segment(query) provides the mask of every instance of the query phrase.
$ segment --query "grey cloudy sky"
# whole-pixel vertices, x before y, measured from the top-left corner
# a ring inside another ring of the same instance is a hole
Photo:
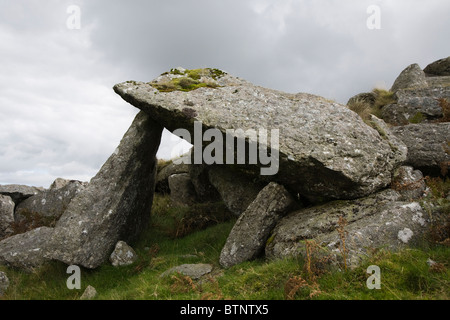
[[[24,184],[47,187],[57,176],[88,181],[99,169],[116,147],[138,111],[111,90],[114,84],[128,80],[149,81],[173,67],[182,66],[186,68],[212,67],[221,69],[259,85],[289,92],[309,92],[344,103],[353,95],[379,86],[389,88],[399,73],[409,64],[418,63],[423,68],[429,63],[450,55],[449,29],[450,1],[444,0],[218,0],[167,0],[163,1],[123,0],[0,0],[0,184]],[[369,5],[377,5],[381,10],[381,30],[370,30],[367,26]],[[168,158],[179,144],[166,133],[158,156]],[[79,6],[81,15],[80,29],[68,29],[67,22],[72,16],[67,10],[70,5]]]

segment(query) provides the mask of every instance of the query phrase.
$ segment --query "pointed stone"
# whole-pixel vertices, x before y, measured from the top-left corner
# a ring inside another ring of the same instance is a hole
[[[116,245],[114,250],[109,259],[112,265],[115,266],[126,266],[131,264],[135,262],[138,258],[137,254],[136,253],[133,248],[129,246],[126,242],[123,241],[119,241]]]
[[[101,265],[110,255],[116,243],[122,239],[128,242],[135,240],[142,230],[146,227],[149,220],[155,184],[156,170],[156,155],[160,142],[163,127],[150,119],[144,112],[140,112],[123,138],[119,146],[91,181],[86,189],[73,199],[55,227],[54,234],[48,248],[47,258],[59,260],[70,265],[79,265],[88,268],[95,268]]]
[[[418,64],[412,64],[404,69],[397,78],[391,88],[391,91],[395,92],[401,89],[414,89],[427,87],[428,85],[425,74]]]

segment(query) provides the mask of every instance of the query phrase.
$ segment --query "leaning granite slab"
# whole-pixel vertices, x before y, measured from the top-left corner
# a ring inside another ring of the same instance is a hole
[[[260,149],[273,148],[274,154],[279,150],[280,162],[275,175],[266,175],[268,181],[276,181],[285,186],[291,191],[299,194],[314,202],[332,199],[352,199],[370,194],[388,185],[391,181],[391,173],[406,158],[406,149],[400,141],[390,141],[364,123],[358,115],[342,105],[318,96],[304,93],[291,94],[254,85],[242,79],[214,69],[204,69],[201,78],[195,82],[199,88],[190,91],[173,89],[173,83],[190,82],[195,80],[189,79],[189,72],[183,69],[175,69],[178,71],[164,74],[150,83],[130,81],[115,85],[114,90],[126,101],[150,115],[153,119],[171,131],[182,128],[187,129],[193,139],[203,138],[194,136],[195,121],[201,122],[203,130],[211,128],[219,129],[225,138],[227,129],[253,130],[260,135],[263,128],[270,133],[277,134],[271,129],[279,129],[279,139],[273,143],[269,137],[267,143],[260,143]],[[247,144],[262,142],[256,137],[246,137]],[[264,167],[259,160],[257,168]],[[255,174],[260,174],[260,170],[255,170]]]
[[[222,249],[219,262],[223,267],[227,268],[245,261],[253,260],[259,256],[264,250],[265,244],[272,230],[278,221],[294,206],[295,202],[292,197],[284,187],[271,181],[266,187],[265,186],[250,205],[239,218],[230,233],[223,249]]]
[[[341,260],[342,240],[337,230],[339,218],[343,217],[348,224],[345,228],[345,246],[348,251],[347,258],[348,265],[357,266],[361,259],[368,254],[368,249],[383,248],[394,250],[415,242],[420,241],[429,222],[428,216],[418,202],[408,202],[400,201],[402,196],[391,188],[367,197],[355,200],[339,201],[334,201],[324,205],[300,210],[291,213],[282,219],[277,225],[267,243],[265,253],[268,258],[280,258],[292,256],[305,255],[305,240],[313,240],[324,249],[323,253]]]
[[[146,226],[149,220],[154,191],[156,171],[156,153],[158,149],[163,128],[152,120],[144,113],[140,112],[124,136],[119,146],[84,190],[75,197],[57,223],[46,254],[47,258],[61,261],[68,264],[74,264],[90,268],[95,268],[101,265],[110,255],[119,240],[133,241]]]

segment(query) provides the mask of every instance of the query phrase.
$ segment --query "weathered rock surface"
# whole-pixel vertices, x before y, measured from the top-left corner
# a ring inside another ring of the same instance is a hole
[[[210,166],[203,164],[195,164],[192,160],[189,166],[189,174],[193,185],[195,190],[198,197],[199,202],[218,201],[221,197],[221,196],[215,187],[211,183],[209,179],[209,172]]]
[[[400,90],[396,92],[394,96],[397,100],[397,103],[385,106],[382,110],[382,116],[384,121],[393,125],[405,125],[411,123],[417,123],[435,121],[443,118],[443,110],[441,104],[440,99],[445,99],[450,102],[450,87],[441,87],[437,86],[423,89],[416,89]]]
[[[208,171],[209,179],[211,183],[217,190],[228,209],[237,216],[240,216],[255,199],[264,186],[263,184],[254,181],[249,177],[235,171],[231,170],[225,166],[211,166]]]
[[[401,196],[400,201],[410,201],[414,200],[419,199],[423,196],[426,189],[426,185],[425,180],[421,171],[417,170],[409,166],[402,166],[394,173],[394,177],[393,181],[392,186]]]
[[[183,159],[191,157],[190,155],[186,155],[177,161],[171,163],[160,170],[157,175],[155,191],[161,193],[170,193],[169,183],[168,180],[171,175],[185,173],[189,173],[189,165]]]
[[[450,76],[437,76],[433,77],[427,77],[427,81],[430,87],[438,87],[449,86],[450,84]]]
[[[80,298],[80,300],[90,300],[94,299],[97,295],[98,294],[95,288],[90,285],[85,289],[85,290]]]
[[[7,289],[8,289],[9,285],[9,280],[6,274],[5,273],[0,271],[0,297],[5,294]]]
[[[220,264],[227,268],[239,263],[257,258],[264,250],[265,245],[270,233],[276,224],[288,211],[295,203],[293,199],[283,186],[272,182],[263,188],[256,198],[239,218],[234,226],[220,255]]]
[[[81,184],[82,187],[86,187],[88,184],[88,182],[83,182],[76,180],[67,179],[61,178],[57,178],[50,186],[49,190],[57,190],[65,187],[70,184],[77,183]]]
[[[435,172],[439,173],[442,164],[450,162],[449,146],[450,140],[450,123],[425,123],[423,124],[413,124],[391,128],[392,133],[402,140],[408,148],[408,154],[405,164],[420,170],[425,173]]]
[[[41,266],[48,260],[44,257],[48,249],[51,249],[48,244],[53,234],[53,228],[44,227],[38,228],[22,234],[15,235],[0,241],[0,264],[30,272]]]
[[[382,120],[373,115],[369,115],[369,122],[372,127],[379,132],[382,137],[388,142],[393,150],[396,150],[397,153],[404,155],[404,159],[405,159],[408,151],[406,145],[402,142],[400,138],[399,138],[391,132],[390,127]]]
[[[196,202],[197,196],[189,174],[187,173],[183,173],[179,174],[174,174],[170,176],[168,180],[169,184],[170,191],[170,195],[172,202],[181,205],[190,205]]]
[[[115,85],[114,89],[123,99],[147,113],[156,121],[171,131],[181,128],[186,128],[193,137],[195,121],[200,121],[204,129],[213,128],[220,129],[224,136],[227,129],[255,130],[259,134],[261,128],[268,130],[279,129],[279,146],[269,141],[259,146],[263,149],[274,147],[274,155],[279,149],[280,161],[278,173],[270,177],[270,181],[277,181],[296,193],[303,195],[312,201],[322,201],[327,199],[342,198],[352,199],[367,195],[388,185],[391,181],[391,173],[404,159],[405,155],[398,152],[399,148],[394,148],[373,129],[366,125],[358,115],[344,106],[314,95],[301,93],[291,94],[255,86],[248,82],[230,75],[206,70],[198,81],[203,87],[188,92],[178,90],[167,92],[174,80],[192,83],[193,79],[183,80],[189,76],[168,73],[149,83],[131,81]],[[246,142],[255,143],[254,138],[249,138]],[[274,169],[278,168],[277,164],[273,161]]]
[[[270,258],[280,258],[290,256],[297,256],[305,253],[305,240],[313,240],[326,249],[324,253],[333,255],[337,258],[341,257],[340,249],[342,242],[337,230],[339,217],[343,217],[349,224],[344,228],[347,233],[345,237],[345,244],[348,251],[347,258],[348,265],[356,266],[362,256],[366,255],[369,248],[383,248],[395,250],[420,239],[426,229],[427,221],[427,215],[418,202],[400,202],[401,195],[395,191],[389,189],[365,198],[347,201],[334,201],[324,205],[296,211],[281,219],[274,230],[266,248],[266,256]]]
[[[58,260],[71,265],[75,264],[90,268],[95,268],[101,265],[110,255],[119,240],[133,241],[146,226],[149,219],[155,184],[156,168],[156,160],[155,155],[159,145],[163,127],[151,120],[145,113],[140,112],[123,138],[119,146],[84,190],[73,199],[56,225],[50,246],[52,250],[48,252],[47,258]]]
[[[135,262],[138,258],[137,254],[136,253],[133,248],[129,246],[126,242],[122,241],[118,241],[116,245],[114,250],[111,255],[109,259],[112,265],[117,267],[118,266],[126,266],[131,264]]]
[[[428,85],[425,74],[418,64],[411,64],[406,68],[402,71],[395,81],[390,91],[396,92],[401,89],[406,89],[421,88],[429,86]]]
[[[14,217],[14,211],[15,205],[11,198],[7,196],[0,195],[0,240],[13,234],[14,230],[13,231]]]
[[[40,226],[54,226],[54,225],[64,212],[73,198],[85,189],[85,187],[83,183],[79,181],[65,181],[64,185],[60,179],[58,182],[54,183],[51,188],[29,198],[23,201],[16,207],[15,216],[16,221],[31,228],[36,221],[39,221]]]
[[[210,273],[212,271],[213,267],[212,265],[208,264],[182,264],[184,265],[177,266],[170,269],[164,272],[161,276],[162,277],[168,276],[175,273],[179,273],[183,275],[187,276],[193,279],[193,280],[197,280],[201,278],[203,276]]]
[[[22,185],[0,185],[0,194],[8,196],[17,204],[26,199],[43,191],[45,189],[41,188],[33,187]]]
[[[448,57],[436,61],[428,65],[424,70],[427,76],[450,76],[450,57]]]

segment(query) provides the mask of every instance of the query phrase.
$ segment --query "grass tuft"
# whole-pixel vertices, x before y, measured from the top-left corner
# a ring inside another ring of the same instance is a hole
[[[381,111],[384,106],[391,104],[396,103],[393,92],[382,89],[376,89],[371,90],[375,97],[374,101],[369,101],[366,99],[356,99],[352,101],[348,104],[348,108],[353,111],[357,113],[365,121],[369,120],[370,115],[374,115],[379,118],[382,118]]]

